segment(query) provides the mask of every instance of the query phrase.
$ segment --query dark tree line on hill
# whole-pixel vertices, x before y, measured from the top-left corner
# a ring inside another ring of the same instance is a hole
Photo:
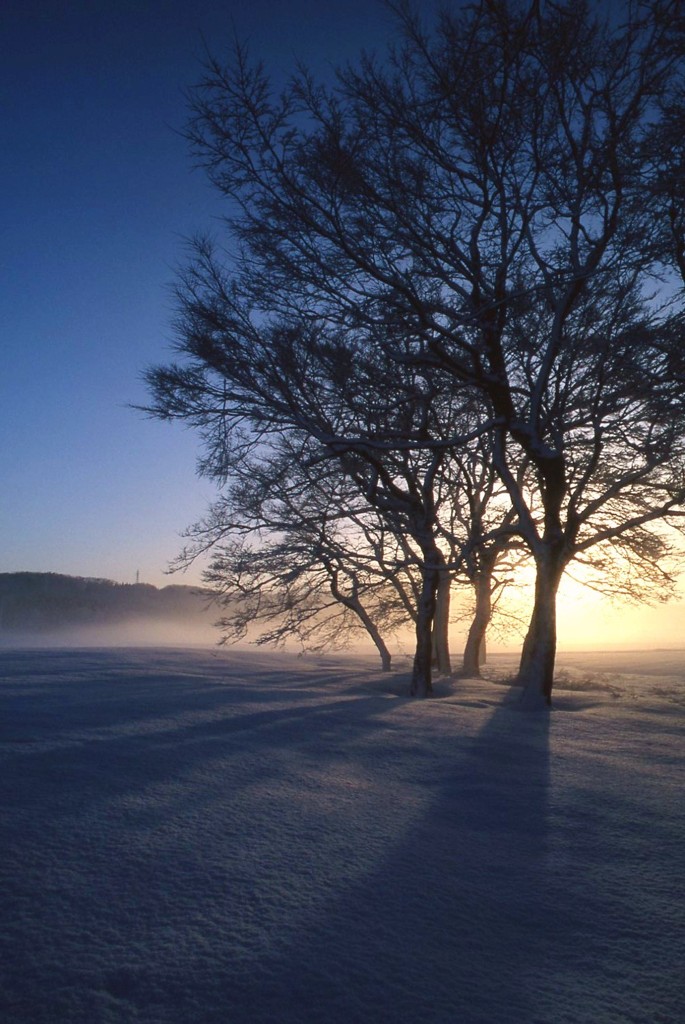
[[[301,69],[279,93],[241,45],[227,66],[213,59],[194,97],[188,139],[227,204],[226,240],[199,239],[177,290],[179,363],[148,372],[152,412],[185,420],[202,431],[202,471],[225,486],[225,495],[195,532],[186,556],[206,546],[215,551],[208,577],[230,597],[243,592],[255,618],[272,613],[306,635],[308,607],[332,599],[348,614],[390,629],[403,608],[415,624],[416,640],[412,693],[430,694],[432,662],[450,667],[444,636],[450,587],[466,579],[478,597],[468,664],[476,668],[500,561],[526,557],[535,569],[535,599],[521,657],[520,678],[529,707],[550,703],[556,643],[556,593],[563,574],[575,558],[606,572],[624,567],[628,588],[669,585],[670,534],[680,529],[685,501],[685,360],[683,338],[685,259],[683,78],[685,45],[683,8],[677,0],[629,0],[621,4],[500,0],[450,6],[428,27],[401,1],[390,3],[399,37],[382,59],[366,55],[326,85]]]
[[[159,589],[149,584],[123,584],[104,579],[75,577],[53,573],[19,572],[0,574],[0,637],[18,634],[30,634],[60,630],[65,628],[156,620],[212,624],[207,612],[211,596],[208,592],[185,586],[170,586]]]

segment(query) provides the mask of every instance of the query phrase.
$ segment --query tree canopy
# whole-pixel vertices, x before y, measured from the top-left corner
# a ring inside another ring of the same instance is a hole
[[[685,398],[683,390],[683,230],[682,157],[684,17],[678,0],[631,1],[611,7],[585,2],[485,0],[474,5],[449,7],[427,27],[405,2],[390,3],[398,38],[388,52],[340,69],[333,83],[318,82],[302,68],[280,92],[240,44],[228,64],[212,59],[193,97],[188,139],[214,185],[228,201],[225,240],[197,239],[193,259],[179,282],[178,346],[184,361],[149,372],[153,412],[199,426],[205,443],[203,471],[222,481],[252,452],[290,435],[310,438],[393,530],[408,533],[420,552],[421,592],[418,601],[414,692],[430,692],[430,636],[440,584],[449,570],[435,500],[447,480],[456,506],[469,485],[461,467],[479,450],[506,499],[506,509],[484,532],[474,522],[469,544],[520,542],[536,564],[536,597],[519,670],[527,705],[549,703],[553,683],[557,586],[569,562],[614,544],[629,557],[658,561],[668,547],[655,523],[678,528],[685,504]]]

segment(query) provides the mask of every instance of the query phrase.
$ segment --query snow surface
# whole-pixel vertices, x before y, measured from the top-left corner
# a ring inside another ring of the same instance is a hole
[[[682,765],[678,745],[685,715],[685,653],[574,655],[561,659],[553,712],[523,713],[503,677],[514,662],[493,658],[490,681],[444,681],[430,702],[406,698],[407,670],[383,677],[370,659],[310,658],[229,651],[117,649],[2,652],[2,899],[0,1019],[6,1024],[416,1024],[681,1024],[685,1020]]]

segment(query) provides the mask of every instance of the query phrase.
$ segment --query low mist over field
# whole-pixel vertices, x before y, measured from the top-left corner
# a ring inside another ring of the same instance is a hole
[[[0,574],[0,646],[60,646],[185,645],[216,643],[219,635],[213,624],[218,616],[209,591],[200,588],[174,585],[162,588],[143,583],[123,584],[104,579],[74,577],[57,574],[24,572]]]

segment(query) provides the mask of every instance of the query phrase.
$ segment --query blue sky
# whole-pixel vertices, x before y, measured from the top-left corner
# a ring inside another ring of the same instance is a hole
[[[320,71],[364,47],[383,45],[388,17],[373,0],[347,0],[343,4],[310,0],[253,0],[248,4],[219,0],[147,0],[5,0],[0,18],[4,53],[0,73],[3,145],[0,149],[0,184],[5,205],[0,223],[0,315],[3,369],[0,378],[0,571],[32,570],[103,576],[125,581],[169,582],[163,571],[181,547],[180,531],[200,516],[213,495],[212,484],[196,478],[197,438],[180,427],[148,420],[127,406],[146,399],[139,378],[146,365],[167,360],[172,342],[170,285],[183,255],[183,239],[210,226],[221,209],[200,171],[194,170],[180,131],[188,114],[184,91],[200,78],[204,39],[218,56],[227,51],[235,31],[281,75],[300,57]]]
[[[0,69],[1,124],[0,185],[4,201],[0,227],[0,482],[0,572],[31,570],[106,577],[131,583],[136,578],[159,585],[200,581],[200,570],[171,580],[163,573],[182,545],[181,531],[201,516],[214,494],[211,483],[196,478],[197,437],[181,427],[148,419],[128,406],[146,401],[140,375],[146,366],[168,360],[172,345],[170,288],[188,236],[214,225],[221,208],[200,171],[194,170],[180,131],[188,115],[184,91],[200,78],[204,38],[217,56],[228,51],[235,30],[280,76],[301,57],[319,73],[367,48],[382,47],[390,25],[380,3],[369,0],[253,0],[245,6],[233,0],[89,0],[5,0],[0,17],[4,54]],[[656,609],[615,609],[596,605],[586,592],[568,599],[562,621],[569,625],[561,642],[634,645],[682,643],[683,604]]]

